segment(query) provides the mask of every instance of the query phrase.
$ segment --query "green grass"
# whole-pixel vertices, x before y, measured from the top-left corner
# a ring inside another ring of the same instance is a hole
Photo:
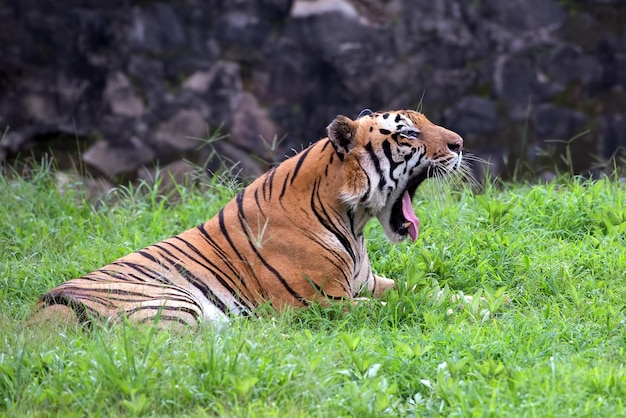
[[[178,188],[168,200],[160,196],[156,188],[120,189],[100,205],[89,204],[79,185],[65,187],[62,195],[47,170],[41,169],[29,180],[0,178],[0,416],[457,416],[626,416],[626,182],[613,179],[586,181],[576,179],[535,186],[489,186],[478,195],[467,190],[442,192],[440,185],[421,188],[414,202],[421,221],[419,242],[390,246],[376,221],[368,229],[370,253],[376,272],[396,279],[400,288],[387,296],[385,305],[375,302],[349,307],[314,308],[251,319],[235,319],[230,327],[218,331],[208,326],[194,331],[178,333],[124,325],[84,331],[77,327],[24,329],[23,323],[38,295],[64,280],[86,273],[125,254],[199,224],[217,211],[237,190],[214,183],[208,188]],[[484,297],[462,306],[450,300],[458,292]]]

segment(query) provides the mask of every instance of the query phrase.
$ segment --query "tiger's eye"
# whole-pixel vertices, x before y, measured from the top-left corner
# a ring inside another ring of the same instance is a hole
[[[418,138],[420,132],[418,130],[412,129],[408,129],[406,128],[400,131],[399,130],[400,135],[405,138],[416,139]]]

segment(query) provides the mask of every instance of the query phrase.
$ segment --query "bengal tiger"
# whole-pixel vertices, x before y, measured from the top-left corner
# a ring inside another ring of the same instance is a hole
[[[251,315],[260,304],[268,304],[277,311],[288,307],[305,307],[315,302],[328,303],[339,300],[352,300],[365,291],[376,298],[395,286],[394,281],[374,274],[368,258],[364,228],[369,219],[376,216],[390,242],[399,242],[408,237],[414,241],[418,238],[419,221],[412,208],[411,200],[418,186],[427,178],[452,172],[461,168],[463,140],[458,134],[430,122],[423,114],[410,110],[373,112],[365,108],[354,121],[340,114],[327,127],[327,136],[268,171],[245,188],[210,220],[180,234],[125,256],[87,275],[64,282],[40,297],[34,311],[40,318],[61,318],[65,321],[87,323],[98,317],[113,322],[126,318],[136,323],[159,321],[166,324],[195,326],[202,322],[223,323],[237,315]]]

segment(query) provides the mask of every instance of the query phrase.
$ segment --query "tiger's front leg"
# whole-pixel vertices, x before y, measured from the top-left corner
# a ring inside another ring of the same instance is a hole
[[[377,275],[373,275],[373,286],[372,293],[374,298],[379,298],[387,291],[391,289],[396,289],[396,285],[394,280],[383,277]]]
[[[361,292],[365,292],[371,295],[372,297],[377,299],[382,297],[387,290],[396,289],[396,285],[394,280],[379,276],[371,273],[368,279],[362,288]],[[365,300],[370,299],[367,297],[354,297],[353,300]]]
[[[396,289],[396,286],[394,280],[379,276],[373,274],[368,282],[368,290],[372,293],[373,298],[365,297],[356,297],[352,298],[353,305],[369,301],[374,301],[380,298],[387,291],[392,289]],[[384,306],[387,303],[383,301],[376,301]]]

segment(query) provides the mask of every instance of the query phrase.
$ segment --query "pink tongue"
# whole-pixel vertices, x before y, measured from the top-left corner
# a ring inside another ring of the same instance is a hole
[[[408,228],[408,232],[412,240],[416,241],[418,234],[419,219],[416,216],[413,210],[412,206],[411,199],[407,191],[405,191],[402,197],[402,212],[406,220],[412,224]]]

